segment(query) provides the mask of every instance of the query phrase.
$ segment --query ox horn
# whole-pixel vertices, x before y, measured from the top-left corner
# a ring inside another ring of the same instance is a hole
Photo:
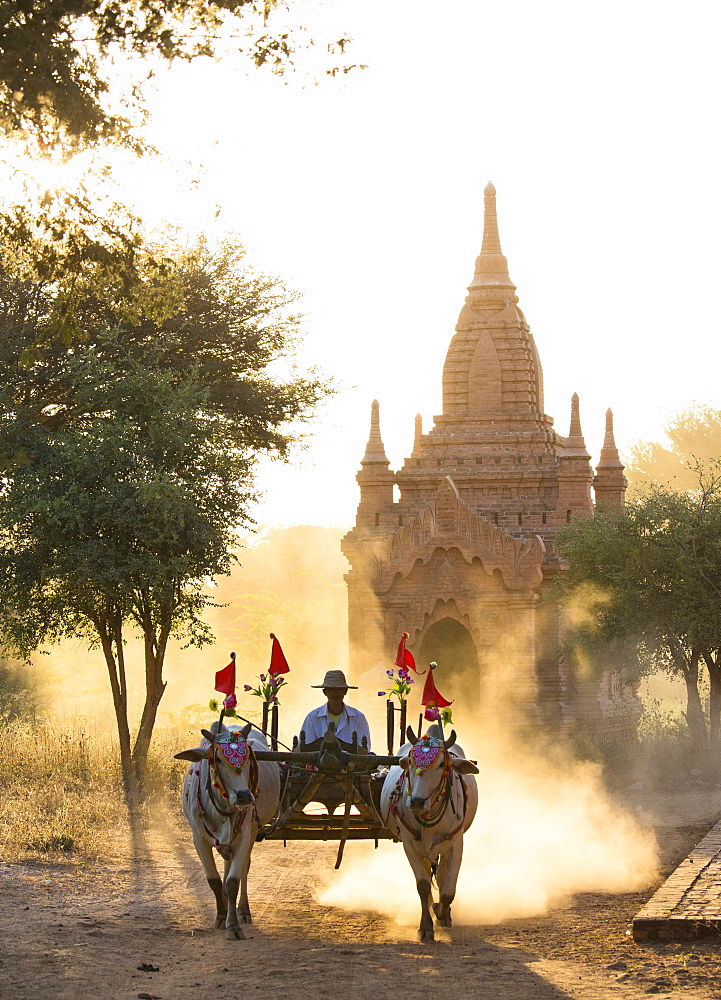
[[[214,740],[214,734],[210,731],[205,729],[201,729],[201,733],[211,744]]]
[[[455,744],[457,736],[456,731],[452,729],[449,738],[444,740],[444,746],[447,751],[451,746]]]
[[[411,744],[416,745],[418,741],[418,739],[415,735],[411,726],[409,725],[406,731],[406,735],[408,739]]]
[[[252,723],[247,723],[241,730],[239,734],[240,738],[246,742],[252,728]]]

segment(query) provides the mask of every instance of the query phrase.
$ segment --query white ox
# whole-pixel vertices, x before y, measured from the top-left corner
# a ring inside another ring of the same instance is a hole
[[[462,858],[464,833],[470,826],[477,810],[478,794],[474,775],[479,771],[455,742],[455,730],[445,742],[439,727],[433,724],[426,736],[417,740],[409,726],[407,733],[410,742],[399,749],[400,764],[390,768],[381,793],[381,815],[384,823],[394,836],[400,839],[414,874],[421,903],[420,940],[434,940],[434,927],[430,907],[432,899],[431,880],[435,874],[440,899],[432,908],[440,926],[451,926],[451,904],[455,896],[457,880]]]
[[[245,936],[239,922],[250,923],[252,919],[248,901],[247,880],[252,850],[259,827],[271,821],[278,807],[280,788],[278,765],[270,761],[257,761],[253,750],[269,750],[264,735],[247,724],[244,728],[223,726],[219,732],[217,721],[209,731],[201,730],[205,739],[199,747],[176,754],[176,759],[191,761],[183,786],[183,809],[190,825],[195,846],[216,902],[215,928],[226,927],[226,938],[243,940]],[[224,861],[224,878],[220,880],[212,848],[217,849]],[[239,906],[237,899],[240,887]]]

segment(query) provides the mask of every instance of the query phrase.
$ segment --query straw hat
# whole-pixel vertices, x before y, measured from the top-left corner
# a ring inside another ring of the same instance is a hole
[[[327,670],[323,683],[316,685],[311,685],[312,688],[343,688],[347,690],[350,688],[357,689],[357,686],[349,685],[346,681],[344,672],[340,670]]]

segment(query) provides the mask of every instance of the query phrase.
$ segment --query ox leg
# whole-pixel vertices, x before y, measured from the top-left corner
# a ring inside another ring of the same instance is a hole
[[[193,831],[194,844],[205,873],[208,883],[215,897],[216,905],[216,914],[214,925],[216,929],[225,925],[227,913],[227,904],[222,882],[217,869],[212,847],[202,835]]]
[[[229,940],[244,940],[245,936],[243,931],[238,922],[237,905],[237,898],[239,887],[239,878],[234,874],[226,879],[225,886],[228,908],[226,922],[226,938]]]
[[[417,879],[416,885],[421,904],[421,919],[418,934],[420,941],[434,940],[434,931],[432,915],[430,911],[431,893],[431,884],[429,879],[425,878]]]
[[[248,892],[248,876],[251,863],[251,853],[249,851],[240,871],[240,896],[238,910],[241,922],[250,924],[252,921],[252,917],[249,905]]]
[[[437,882],[439,889],[440,901],[432,906],[439,925],[448,927],[452,926],[451,911],[451,904],[455,897],[457,882],[462,856],[463,843],[459,837],[459,842],[451,847],[448,851],[442,855],[439,863],[437,875]]]
[[[253,843],[251,836],[251,823],[244,825],[241,833],[234,845],[231,859],[226,869],[225,888],[228,905],[226,924],[226,939],[231,940],[244,940],[245,936],[239,922],[238,913],[238,892],[242,881],[243,887],[243,893],[241,897],[241,912],[244,922],[250,922],[250,913],[247,900],[247,877]],[[243,901],[247,915],[247,920],[243,905]]]
[[[433,918],[430,910],[431,894],[431,882],[422,856],[418,854],[413,844],[403,839],[404,849],[416,880],[416,885],[421,904],[421,919],[418,932],[419,940],[424,941],[434,940],[434,929]]]

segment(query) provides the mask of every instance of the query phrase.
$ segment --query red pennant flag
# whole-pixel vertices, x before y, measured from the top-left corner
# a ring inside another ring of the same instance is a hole
[[[395,662],[395,666],[400,667],[408,667],[419,675],[419,672],[416,667],[413,655],[406,649],[405,645],[406,641],[409,636],[408,632],[403,632],[399,643]]]
[[[274,633],[270,633],[270,637],[272,641],[272,646],[269,673],[273,675],[288,673],[290,669],[280,644]]]
[[[235,692],[236,676],[235,653],[231,653],[231,661],[225,668],[215,673],[215,690],[226,695],[233,695]]]
[[[445,699],[436,688],[433,677],[433,664],[428,672],[427,678],[425,683],[421,702],[424,706],[432,704],[440,708],[450,706],[452,702]]]

